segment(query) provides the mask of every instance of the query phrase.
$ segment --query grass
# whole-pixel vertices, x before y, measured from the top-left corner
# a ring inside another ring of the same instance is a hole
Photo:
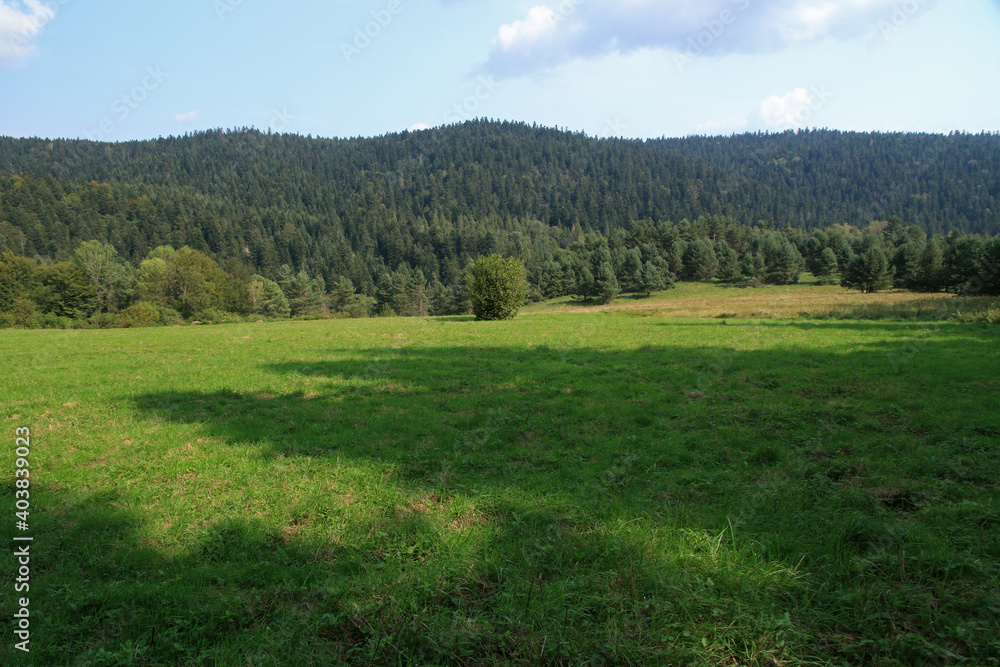
[[[704,317],[771,319],[839,319],[941,321],[950,320],[993,323],[1000,322],[1000,299],[993,297],[963,297],[942,293],[922,293],[899,290],[866,294],[836,286],[822,286],[806,283],[796,285],[743,288],[723,284],[682,282],[673,289],[648,296],[626,295],[609,304],[598,305],[567,297],[531,305],[522,311],[527,314],[542,312],[584,312],[607,311],[624,312],[637,316]],[[811,279],[810,274],[803,274],[803,280]]]
[[[627,300],[617,309],[570,313],[565,303],[534,307],[513,322],[477,323],[468,318],[345,320],[99,331],[7,331],[0,338],[5,387],[1,416],[8,425],[6,506],[13,507],[14,426],[32,430],[31,655],[13,650],[8,620],[5,664],[423,664],[489,665],[582,664],[827,665],[996,664],[1000,661],[1000,510],[997,506],[1000,370],[996,328],[977,324],[850,319],[725,319],[636,315]],[[13,591],[15,563],[8,550],[0,564],[4,590]],[[816,288],[775,288],[775,302]],[[15,611],[13,595],[4,595],[0,614],[9,620]],[[683,288],[651,300],[655,309],[680,295]],[[12,516],[2,527],[8,544],[15,533]]]

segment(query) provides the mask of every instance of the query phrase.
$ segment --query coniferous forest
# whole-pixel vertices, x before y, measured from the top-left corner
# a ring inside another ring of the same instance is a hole
[[[243,129],[111,144],[90,141],[0,138],[0,326],[131,326],[243,317],[418,315],[470,312],[463,278],[474,257],[495,253],[520,258],[528,269],[529,301],[568,295],[606,303],[622,292],[651,293],[681,280],[717,280],[740,285],[789,284],[809,270],[821,281],[869,291],[898,287],[916,290],[997,294],[1000,255],[1000,134],[891,134],[812,131],[652,140],[598,139],[572,132],[517,123],[480,120],[438,129],[353,139],[324,139]]]

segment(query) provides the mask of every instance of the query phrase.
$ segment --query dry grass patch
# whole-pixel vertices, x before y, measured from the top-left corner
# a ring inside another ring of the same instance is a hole
[[[937,320],[969,318],[971,313],[996,311],[1000,300],[986,297],[963,297],[942,293],[922,293],[898,290],[865,294],[837,286],[821,286],[810,284],[740,288],[712,283],[680,283],[676,289],[656,293],[651,297],[642,299],[629,294],[608,305],[585,304],[567,297],[532,305],[524,309],[524,313],[579,313],[614,312],[639,317],[730,318],[734,319],[773,318],[789,319],[806,318],[837,319],[916,319]]]

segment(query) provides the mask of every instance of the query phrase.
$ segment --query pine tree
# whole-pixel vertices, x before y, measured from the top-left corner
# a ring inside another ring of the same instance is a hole
[[[620,261],[618,266],[617,277],[623,291],[628,292],[634,292],[639,290],[640,274],[643,268],[643,263],[641,254],[638,247],[620,251]]]
[[[742,278],[742,274],[739,256],[734,249],[730,247],[726,244],[722,250],[721,254],[717,252],[719,259],[719,263],[718,278],[724,282],[733,283],[737,282]]]
[[[715,277],[719,268],[719,263],[711,242],[706,239],[696,239],[688,244],[683,260],[684,266],[684,275],[689,279],[699,281],[708,281]]]
[[[944,241],[939,236],[929,240],[925,245],[920,256],[916,273],[914,288],[929,291],[938,291],[944,286]]]
[[[832,248],[827,247],[822,250],[815,265],[816,275],[818,284],[823,285],[837,284],[839,281],[838,276],[839,268],[836,255]]]
[[[251,277],[250,286],[257,298],[252,310],[256,314],[274,318],[286,318],[291,314],[288,299],[278,283],[259,275]]]
[[[645,294],[648,298],[653,291],[663,290],[667,285],[662,272],[651,261],[647,261],[643,265],[639,275],[638,286],[638,291]]]
[[[864,239],[861,252],[850,262],[841,279],[841,284],[846,287],[860,289],[864,294],[891,288],[894,270],[891,266],[884,250],[875,236],[869,236]]]
[[[605,261],[599,266],[594,279],[592,295],[602,303],[606,304],[612,302],[621,290],[613,269],[610,262]]]

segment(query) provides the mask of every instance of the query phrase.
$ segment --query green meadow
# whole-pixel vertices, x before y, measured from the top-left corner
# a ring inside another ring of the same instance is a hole
[[[893,319],[678,317],[648,309],[565,312],[535,307],[510,322],[476,322],[464,317],[278,322],[145,329],[9,331],[0,332],[4,434],[4,541],[30,534],[30,655],[14,649],[16,563],[9,548],[1,561],[4,664],[67,665],[987,665],[1000,663],[1000,461],[1000,350],[996,325]],[[31,428],[29,529],[14,528],[16,427]]]

